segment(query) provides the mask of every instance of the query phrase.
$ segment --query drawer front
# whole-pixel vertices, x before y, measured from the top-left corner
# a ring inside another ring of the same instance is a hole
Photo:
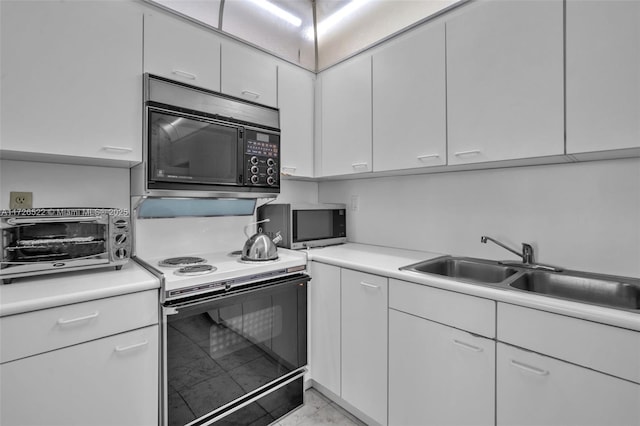
[[[495,302],[485,299],[398,280],[392,279],[389,286],[389,307],[404,312],[490,338],[495,338]]]
[[[640,333],[633,331],[565,316],[498,302],[497,334],[500,341],[524,348],[639,383],[640,383]]]
[[[95,300],[0,318],[0,333],[4,342],[12,342],[11,345],[1,345],[0,350],[0,362],[2,363],[87,341],[158,323],[158,295],[156,289],[119,296]]]

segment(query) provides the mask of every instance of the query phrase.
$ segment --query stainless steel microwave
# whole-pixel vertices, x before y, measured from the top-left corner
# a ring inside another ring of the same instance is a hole
[[[280,145],[279,110],[273,108],[145,73],[143,162],[131,169],[131,192],[133,196],[213,197],[274,198],[280,191]]]
[[[273,238],[279,233],[283,240],[277,245],[292,249],[298,249],[331,245],[345,243],[347,239],[346,234],[346,206],[342,204],[266,204],[258,208],[258,221],[269,219],[261,225],[263,232]]]

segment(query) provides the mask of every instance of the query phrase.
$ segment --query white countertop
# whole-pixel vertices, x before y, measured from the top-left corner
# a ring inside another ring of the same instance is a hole
[[[399,249],[351,243],[308,250],[308,259],[341,267],[439,288],[521,306],[528,307],[628,329],[640,331],[640,312],[637,313],[598,306],[585,303],[574,302],[525,292],[457,281],[449,278],[406,271],[399,271],[399,267],[438,257],[444,254]]]
[[[0,317],[80,302],[152,289],[161,287],[158,279],[132,260],[117,271],[114,267],[36,276],[27,278],[15,279],[13,283],[0,285]]]

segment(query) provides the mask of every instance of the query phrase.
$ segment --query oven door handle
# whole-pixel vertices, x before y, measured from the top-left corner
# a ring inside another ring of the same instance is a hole
[[[93,222],[97,221],[102,218],[98,216],[88,216],[86,217],[42,217],[20,218],[11,218],[7,220],[7,223],[11,225],[32,224],[48,223],[71,222]]]
[[[178,309],[174,307],[163,307],[163,312],[165,316],[175,315],[179,313]]]

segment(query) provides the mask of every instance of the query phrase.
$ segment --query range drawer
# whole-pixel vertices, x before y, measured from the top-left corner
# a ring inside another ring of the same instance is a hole
[[[490,300],[403,281],[391,279],[389,286],[389,307],[404,312],[490,338],[495,338],[495,302]]]
[[[12,342],[11,346],[6,344],[0,347],[0,363],[6,362],[130,330],[158,323],[158,295],[156,289],[125,295],[95,300],[0,318],[0,334],[4,342]]]
[[[629,380],[640,383],[640,333],[634,331],[533,309],[498,302],[497,334],[498,340],[510,344]]]

